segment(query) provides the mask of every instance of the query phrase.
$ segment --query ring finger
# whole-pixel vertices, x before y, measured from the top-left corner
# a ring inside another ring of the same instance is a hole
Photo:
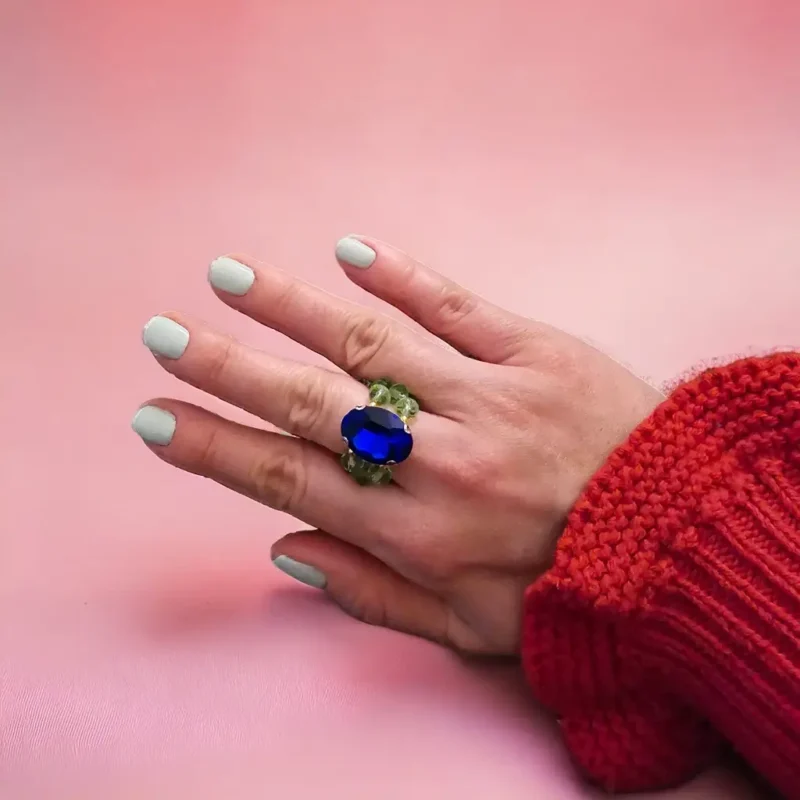
[[[404,529],[404,523],[387,527],[380,523],[386,519],[405,521],[408,517],[409,497],[401,488],[389,485],[374,493],[357,485],[337,464],[335,457],[310,442],[240,425],[193,405],[173,400],[158,399],[140,408],[133,420],[132,427],[161,459],[181,469],[206,477],[280,511],[285,512],[384,558],[391,531]]]

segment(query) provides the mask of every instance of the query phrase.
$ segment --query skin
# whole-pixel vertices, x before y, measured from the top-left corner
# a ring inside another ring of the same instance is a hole
[[[362,620],[422,636],[465,652],[510,656],[518,653],[521,606],[525,588],[549,566],[566,516],[582,489],[610,452],[663,398],[658,391],[591,346],[554,328],[505,312],[384,243],[359,236],[378,256],[367,270],[341,264],[347,278],[392,305],[433,334],[427,335],[385,316],[334,297],[271,266],[239,254],[230,256],[255,270],[255,282],[243,297],[217,291],[222,302],[329,359],[341,372],[302,364],[257,351],[181,313],[164,314],[190,331],[189,345],[178,359],[157,358],[162,367],[180,379],[260,417],[294,436],[289,437],[236,424],[198,407],[166,398],[149,402],[174,414],[178,423],[169,445],[147,445],[165,462],[215,481],[297,518],[314,528],[285,536],[273,545],[273,558],[284,555],[320,570],[327,578],[325,590],[345,611]],[[415,442],[411,458],[394,468],[394,484],[384,487],[359,487],[342,469],[337,458],[344,448],[338,428],[346,411],[366,401],[367,390],[357,379],[382,376],[404,383],[420,398],[422,410],[411,424]]]

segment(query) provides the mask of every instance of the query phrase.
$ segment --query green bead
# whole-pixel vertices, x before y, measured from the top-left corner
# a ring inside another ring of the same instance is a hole
[[[413,397],[409,396],[399,398],[395,404],[395,407],[398,414],[403,418],[407,419],[415,416],[419,411],[419,404]]]
[[[382,405],[387,404],[390,400],[391,394],[389,388],[382,383],[375,382],[370,386],[369,393],[371,401],[377,405]]]
[[[352,475],[363,474],[368,470],[371,465],[360,458],[350,451],[346,451],[341,457],[341,462],[345,470]]]
[[[396,405],[398,401],[402,398],[408,397],[409,393],[407,387],[402,384],[393,384],[390,389],[391,402]]]
[[[381,480],[382,475],[382,471],[379,469],[375,469],[367,472],[364,475],[363,485],[378,485]]]
[[[359,472],[350,473],[352,476],[359,485],[364,486],[371,485],[371,479],[370,475]]]
[[[390,483],[392,478],[390,468],[383,465],[377,465],[366,461],[360,458],[350,451],[346,451],[341,457],[341,462],[344,468],[353,478],[358,484],[363,486],[378,485],[384,485]]]
[[[378,479],[374,481],[375,485],[388,485],[392,480],[392,476],[391,469],[385,466],[380,468],[376,475]]]
[[[376,380],[370,381],[371,384],[380,384],[388,388],[392,386],[394,382],[390,379],[385,377],[381,377]]]

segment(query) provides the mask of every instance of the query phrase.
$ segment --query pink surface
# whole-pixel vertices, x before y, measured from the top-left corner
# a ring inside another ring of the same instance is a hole
[[[3,798],[121,798],[125,797],[578,798],[592,795],[573,775],[551,724],[533,708],[513,669],[471,666],[433,645],[352,622],[311,591],[296,587],[269,566],[269,543],[297,523],[155,460],[127,428],[132,411],[151,395],[198,396],[160,371],[139,342],[140,326],[151,315],[174,307],[193,312],[273,351],[305,358],[298,348],[221,307],[205,284],[206,263],[227,250],[251,251],[343,295],[358,296],[332,260],[332,243],[347,232],[369,233],[399,245],[502,304],[592,338],[635,368],[661,381],[703,359],[798,342],[800,175],[800,8],[793,2],[546,3],[481,1],[137,2],[6,0],[0,28],[1,214],[4,289],[0,296],[0,528],[0,790]],[[748,787],[713,776],[673,797],[749,797]]]

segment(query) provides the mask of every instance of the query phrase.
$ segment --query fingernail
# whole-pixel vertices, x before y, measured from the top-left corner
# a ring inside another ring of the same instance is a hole
[[[152,444],[167,445],[171,442],[176,426],[176,419],[173,414],[155,406],[144,406],[137,411],[133,419],[131,425],[134,431],[146,442]]]
[[[252,269],[229,257],[223,256],[212,261],[209,268],[208,279],[211,285],[218,290],[238,296],[243,296],[248,292],[254,281],[255,276]]]
[[[189,332],[183,327],[172,320],[161,316],[154,316],[145,326],[143,332],[143,342],[154,354],[176,360],[182,356],[189,342]]]
[[[376,252],[371,248],[359,240],[352,237],[346,237],[339,240],[336,246],[335,252],[337,259],[349,265],[362,269],[366,269],[372,265],[376,257]]]
[[[309,586],[319,589],[324,589],[327,583],[327,579],[323,573],[317,569],[309,565],[297,561],[285,555],[279,555],[273,559],[273,564],[279,569],[291,577]]]

